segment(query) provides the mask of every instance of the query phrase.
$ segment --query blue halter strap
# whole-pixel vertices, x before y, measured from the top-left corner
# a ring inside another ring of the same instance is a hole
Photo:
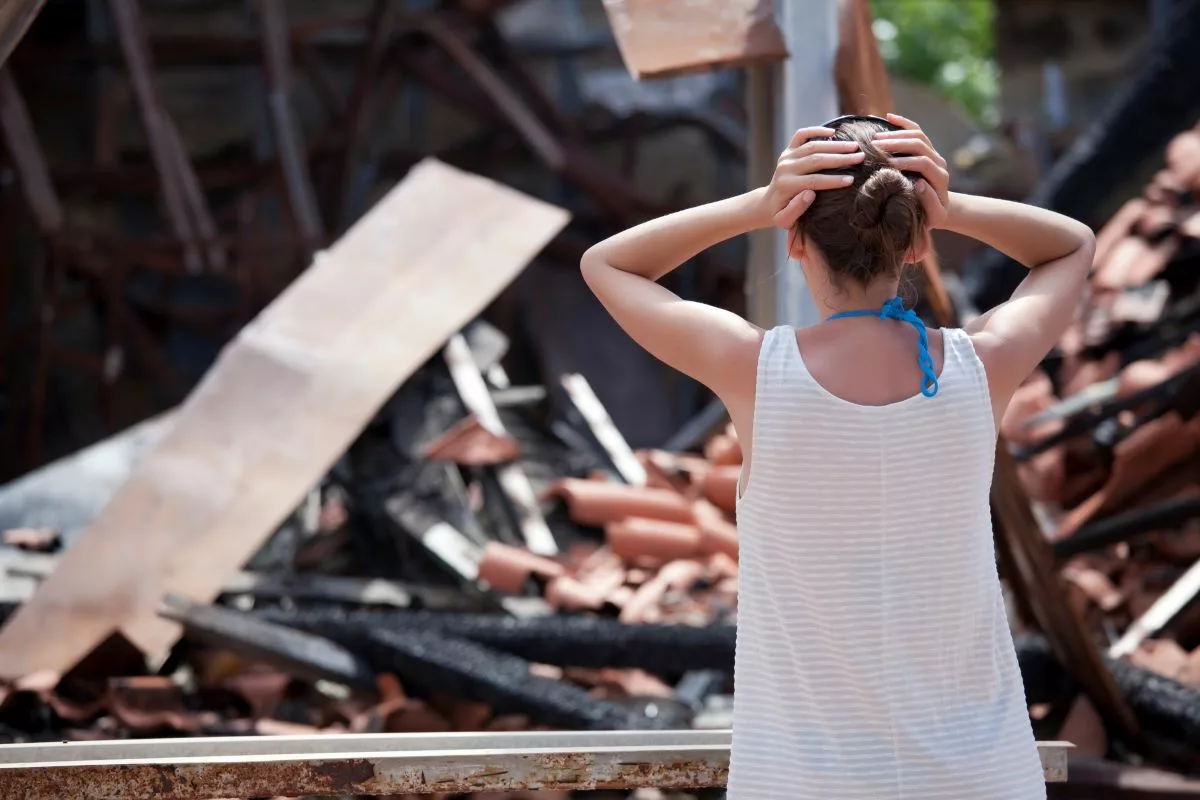
[[[919,338],[919,347],[918,360],[924,376],[920,393],[927,397],[933,397],[938,392],[938,379],[934,369],[934,363],[928,349],[928,338],[925,324],[914,311],[904,308],[901,298],[897,296],[887,301],[880,310],[856,310],[843,312],[832,315],[826,321],[847,317],[877,316],[881,319],[894,319],[909,323],[917,330]]]

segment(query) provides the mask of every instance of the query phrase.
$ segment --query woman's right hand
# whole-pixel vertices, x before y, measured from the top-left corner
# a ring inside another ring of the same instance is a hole
[[[776,169],[763,197],[764,215],[770,225],[787,230],[792,228],[814,200],[816,190],[844,188],[853,181],[852,176],[821,174],[825,171],[857,166],[865,156],[855,142],[819,140],[837,133],[829,128],[817,126],[799,129],[777,161]]]

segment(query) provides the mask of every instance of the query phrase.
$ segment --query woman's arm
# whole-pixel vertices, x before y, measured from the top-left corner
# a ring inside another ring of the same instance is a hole
[[[815,174],[853,164],[864,156],[852,142],[808,142],[809,138],[833,134],[826,128],[801,129],[781,158],[770,186],[646,222],[596,244],[585,253],[580,264],[584,279],[618,324],[639,344],[661,361],[702,383],[729,404],[732,387],[752,385],[762,331],[730,311],[682,299],[656,281],[703,250],[738,235],[763,227],[791,227],[811,202],[816,190],[845,186],[845,176]]]
[[[1093,262],[1095,239],[1090,228],[1064,215],[1022,203],[951,193],[943,228],[967,236],[994,247],[1031,270],[1009,300],[985,313],[966,327],[986,365],[998,414],[1002,413],[1013,393],[1058,342],[1074,317]]]
[[[1032,270],[1009,300],[977,318],[966,328],[986,368],[996,417],[1001,417],[1013,393],[1059,340],[1073,319],[1092,264],[1095,237],[1088,227],[1064,215],[1021,203],[949,192],[946,164],[916,123],[893,114],[888,117],[905,130],[877,133],[876,144],[894,154],[893,163],[899,168],[917,171],[925,178],[917,187],[931,227],[954,231],[994,247]]]

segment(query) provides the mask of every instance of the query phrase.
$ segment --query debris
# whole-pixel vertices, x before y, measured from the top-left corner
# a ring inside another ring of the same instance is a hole
[[[604,6],[628,70],[638,79],[659,78],[719,68],[776,62],[788,58],[788,51],[781,32],[775,22],[772,4],[763,0],[740,0],[681,5],[652,0],[604,0]]]
[[[563,212],[492,183],[430,161],[419,166],[246,330],[180,410],[174,425],[93,524],[67,552],[60,567],[0,631],[0,676],[16,677],[43,669],[67,669],[117,626],[153,659],[161,657],[177,635],[174,627],[154,618],[147,607],[166,588],[209,600],[344,450],[391,391],[499,291],[565,222]],[[134,536],[141,560],[131,563],[119,541]],[[144,519],[144,493],[159,497],[156,516]],[[442,245],[432,249],[422,243],[432,236]],[[397,241],[414,248],[406,258]]]

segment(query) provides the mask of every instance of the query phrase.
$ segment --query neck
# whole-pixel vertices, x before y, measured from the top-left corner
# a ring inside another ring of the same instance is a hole
[[[882,308],[883,304],[897,295],[898,281],[885,281],[866,286],[847,286],[827,292],[814,293],[814,299],[823,320],[837,313],[860,310],[876,310]]]

